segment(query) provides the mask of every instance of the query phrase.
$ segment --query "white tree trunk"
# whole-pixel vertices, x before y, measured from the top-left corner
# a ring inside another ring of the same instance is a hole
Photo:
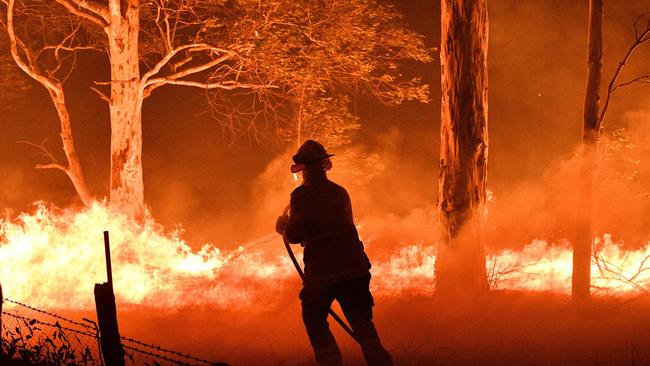
[[[119,0],[111,0],[109,4],[111,16],[111,22],[106,31],[108,36],[109,44],[109,58],[111,70],[110,120],[111,126],[111,154],[110,203],[135,219],[141,217],[144,212],[144,196],[142,166],[142,133],[141,112],[143,97],[140,86],[138,39],[140,27],[139,20],[139,11],[137,6],[129,6],[125,12],[121,9]]]
[[[59,117],[61,129],[60,134],[64,151],[69,165],[64,170],[71,181],[80,199],[87,207],[91,202],[93,198],[88,189],[74,145],[70,117],[67,108],[64,94],[62,88],[56,92],[52,91],[50,93]]]
[[[71,181],[79,197],[85,206],[89,205],[93,198],[90,193],[83,175],[82,169],[75,149],[70,118],[66,103],[65,96],[62,84],[52,77],[47,75],[31,62],[36,58],[29,49],[23,46],[20,47],[25,56],[25,60],[20,54],[19,49],[19,44],[22,44],[16,36],[14,24],[14,12],[15,0],[10,0],[6,2],[7,9],[6,12],[6,28],[10,43],[10,52],[17,66],[24,72],[47,89],[49,93],[58,115],[61,129],[60,135],[62,140],[63,149],[68,162],[67,166],[58,163],[50,153],[46,151],[52,158],[51,164],[39,164],[36,168],[45,169],[58,169],[65,173]]]

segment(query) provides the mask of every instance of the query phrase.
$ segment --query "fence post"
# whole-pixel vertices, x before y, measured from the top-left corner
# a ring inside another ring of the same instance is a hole
[[[117,319],[115,299],[113,287],[109,237],[108,231],[104,231],[104,239],[107,275],[107,283],[95,284],[94,293],[98,321],[100,333],[100,340],[102,355],[107,366],[121,366],[125,365],[125,354],[121,344]]]

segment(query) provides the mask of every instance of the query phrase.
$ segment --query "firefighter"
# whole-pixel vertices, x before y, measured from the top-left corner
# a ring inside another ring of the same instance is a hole
[[[302,172],[303,184],[292,192],[290,202],[290,215],[284,214],[276,221],[276,230],[290,243],[300,243],[304,248],[305,277],[300,295],[303,321],[318,365],[342,365],[341,353],[327,322],[328,311],[333,301],[338,301],[361,347],[368,366],[392,365],[391,356],[382,345],[372,320],[374,301],[369,289],[370,277],[370,263],[359,238],[353,218],[350,198],[346,190],[328,179],[326,172],[332,168],[331,156],[320,143],[308,139],[293,157],[294,165],[290,168],[293,173]]]

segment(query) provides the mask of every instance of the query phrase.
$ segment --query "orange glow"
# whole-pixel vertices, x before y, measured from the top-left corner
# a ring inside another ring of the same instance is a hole
[[[110,230],[116,298],[120,304],[137,304],[159,308],[199,305],[222,307],[252,305],[258,300],[272,296],[275,289],[267,285],[272,281],[282,284],[298,281],[277,234],[271,234],[227,252],[211,244],[205,244],[198,250],[192,250],[187,242],[183,240],[181,230],[167,231],[150,218],[142,225],[132,223],[123,215],[108,209],[105,204],[97,202],[82,211],[56,209],[39,202],[33,214],[22,214],[15,219],[2,218],[0,237],[0,276],[6,296],[41,307],[75,309],[92,309],[93,283],[106,281],[101,232]],[[489,255],[487,262],[488,273],[494,289],[543,291],[569,294],[571,279],[571,253],[569,242],[549,243],[543,240],[535,240],[520,251],[503,251]],[[428,244],[405,245],[384,261],[375,261],[372,269],[374,293],[378,296],[427,295],[433,292],[435,248]],[[596,241],[596,254],[592,263],[593,289],[598,294],[623,294],[635,292],[649,284],[650,275],[644,266],[644,260],[650,256],[650,245],[635,251],[625,251],[608,234]],[[370,238],[366,243],[369,254],[373,258],[373,242]]]

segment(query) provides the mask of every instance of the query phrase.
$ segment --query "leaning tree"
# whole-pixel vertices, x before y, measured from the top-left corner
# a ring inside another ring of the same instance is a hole
[[[438,207],[438,249],[436,261],[436,291],[444,295],[451,293],[476,293],[488,289],[482,233],[485,216],[484,205],[486,200],[488,145],[488,76],[487,71],[488,25],[487,0],[441,0],[441,22],[442,26],[441,41],[441,137]]]
[[[190,87],[215,91],[222,100],[227,91],[248,91],[274,110],[290,110],[296,122],[289,132],[299,139],[307,135],[306,123],[326,125],[320,130],[350,130],[335,123],[353,121],[347,109],[348,92],[366,91],[393,103],[409,99],[427,100],[427,89],[417,78],[404,78],[399,71],[399,62],[405,60],[428,61],[429,56],[419,35],[407,28],[395,10],[376,1],[321,1],[301,3],[292,1],[226,0],[155,0],[144,2],[137,0],[1,0],[6,6],[6,27],[13,59],[22,70],[47,89],[58,113],[66,164],[55,161],[39,167],[60,169],[69,176],[83,202],[92,200],[74,147],[71,125],[63,86],[81,52],[97,52],[105,56],[110,72],[108,79],[95,81],[92,88],[110,106],[111,144],[110,202],[130,215],[138,217],[144,210],[142,171],[142,104],[154,90],[167,85]],[[286,126],[277,125],[282,133],[287,131]]]

